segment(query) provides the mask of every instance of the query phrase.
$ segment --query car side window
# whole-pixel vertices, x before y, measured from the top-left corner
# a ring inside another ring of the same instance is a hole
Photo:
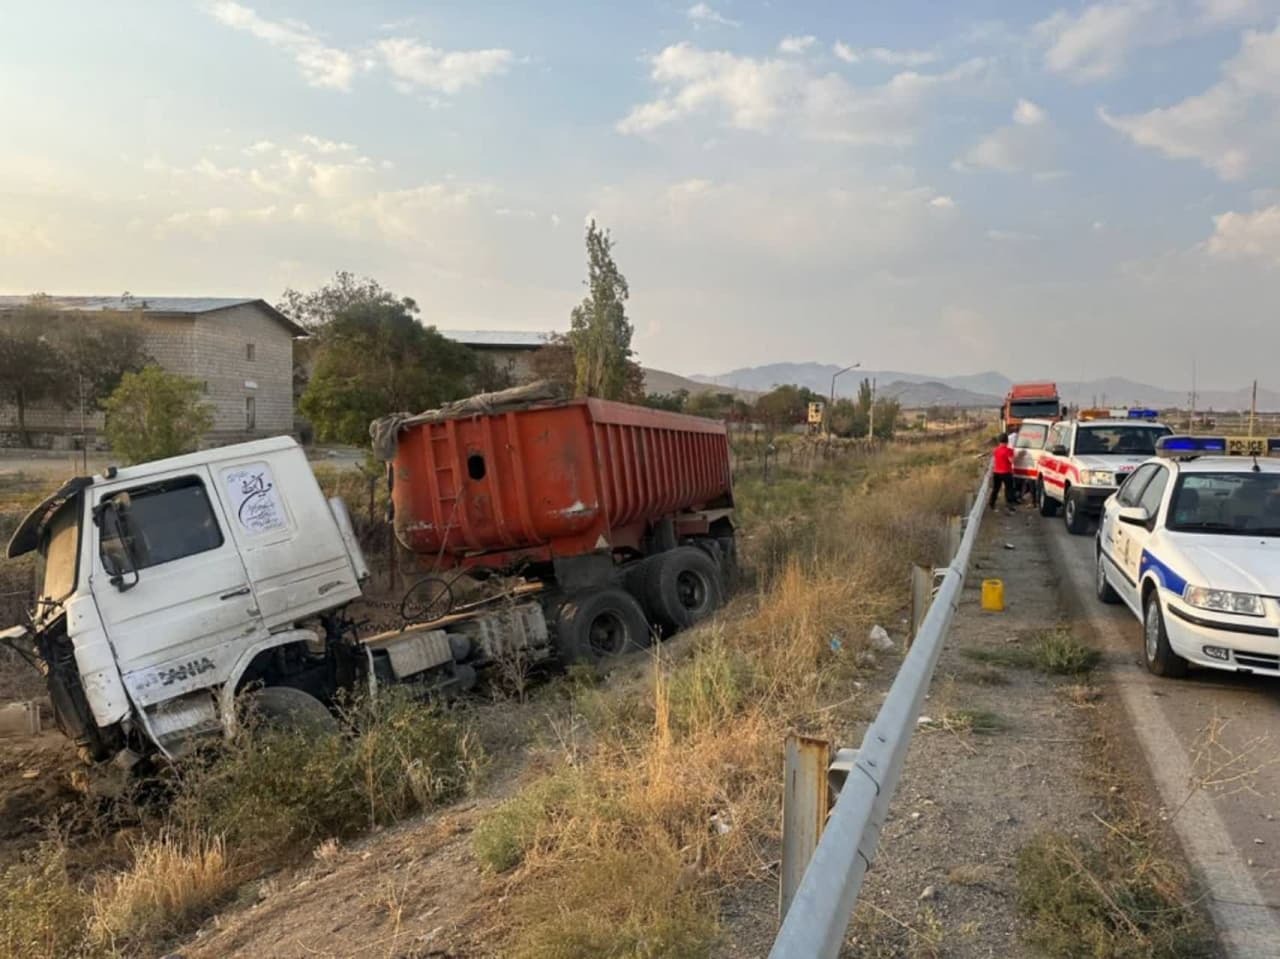
[[[1122,506],[1138,506],[1144,491],[1154,472],[1161,468],[1154,464],[1147,464],[1140,467],[1131,474],[1120,489],[1117,498],[1118,503]]]
[[[1156,517],[1169,479],[1169,471],[1161,466],[1154,466],[1155,474],[1140,495],[1138,505],[1146,509],[1152,518]]]
[[[218,548],[223,544],[224,538],[204,485],[198,477],[190,476],[164,481],[110,494],[102,499],[103,504],[116,500],[122,520],[113,529],[103,528],[100,544],[100,555],[105,571],[116,576],[128,568],[140,570]]]
[[[1065,427],[1061,425],[1055,425],[1050,432],[1046,447],[1052,450],[1056,446],[1066,446]]]

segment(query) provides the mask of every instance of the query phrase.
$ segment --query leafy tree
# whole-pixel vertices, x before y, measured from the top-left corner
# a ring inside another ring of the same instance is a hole
[[[734,408],[735,398],[733,394],[720,392],[704,391],[690,397],[687,406],[687,412],[695,415],[713,419],[729,419]]]
[[[69,409],[82,400],[86,409],[96,409],[116,387],[125,373],[139,371],[150,361],[145,351],[143,326],[127,315],[85,314],[59,310],[45,296],[36,295],[12,313],[0,318],[0,396],[12,402],[17,411],[19,433],[25,446],[31,442],[26,426],[26,413],[30,403],[48,401]]]
[[[786,428],[807,421],[809,402],[823,399],[808,388],[791,385],[782,385],[759,397],[756,402],[755,411],[759,420],[773,429]]]
[[[594,396],[609,399],[640,399],[643,395],[643,373],[632,358],[631,342],[633,328],[625,314],[625,303],[629,296],[628,284],[613,259],[611,235],[592,220],[587,228],[586,245],[588,262],[587,295],[571,314],[571,328],[568,336],[575,360],[575,393],[581,396]]]
[[[212,408],[203,400],[201,384],[196,380],[167,372],[152,364],[139,372],[124,372],[119,384],[105,401],[107,437],[112,449],[132,463],[164,458],[195,450],[201,436],[213,426]]]
[[[566,395],[573,395],[576,383],[576,365],[573,346],[568,337],[558,332],[549,336],[544,345],[535,351],[530,358],[531,365],[537,378],[554,384],[562,388]]]
[[[26,423],[26,413],[31,404],[46,400],[63,401],[67,374],[67,360],[46,334],[52,311],[35,300],[0,319],[0,396],[15,406],[20,440],[24,446],[30,446],[30,436]]]
[[[312,333],[321,331],[341,313],[353,306],[371,304],[403,307],[404,312],[417,316],[419,310],[415,301],[408,297],[397,297],[372,278],[358,277],[347,271],[337,271],[332,281],[309,293],[304,293],[290,287],[284,291],[276,308]]]
[[[874,434],[877,438],[890,439],[894,434],[900,412],[900,403],[895,399],[883,397],[876,400],[874,406]]]
[[[369,422],[390,412],[417,412],[472,393],[478,368],[475,353],[418,322],[404,300],[361,301],[342,307],[316,336],[314,369],[300,403],[301,410],[313,423],[318,439],[362,445],[368,441]]]
[[[673,412],[684,412],[690,395],[686,389],[678,389],[670,393],[649,393],[644,397],[643,405],[651,408]]]
[[[843,397],[838,399],[829,413],[829,423],[831,431],[837,436],[847,438],[865,435],[867,428],[867,417],[865,411],[861,410],[853,400]]]

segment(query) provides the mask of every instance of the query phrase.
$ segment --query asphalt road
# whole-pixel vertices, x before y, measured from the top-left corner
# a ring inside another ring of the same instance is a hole
[[[1094,594],[1094,536],[1070,536],[1061,520],[1049,520],[1048,550],[1062,576],[1061,588],[1072,623],[1103,651],[1108,677],[1124,706],[1163,803],[1190,862],[1204,884],[1225,954],[1233,959],[1274,959],[1280,955],[1280,681],[1218,671],[1194,670],[1183,680],[1162,679],[1148,673],[1143,662],[1140,624],[1127,607],[1103,605]]]

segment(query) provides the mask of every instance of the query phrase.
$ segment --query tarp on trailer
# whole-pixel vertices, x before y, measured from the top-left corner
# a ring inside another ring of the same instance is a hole
[[[499,391],[481,394],[448,403],[437,409],[414,414],[397,413],[379,418],[370,424],[370,435],[374,454],[382,461],[389,462],[395,458],[398,436],[401,431],[414,425],[478,415],[486,415],[526,408],[535,404],[566,399],[565,392],[562,388],[548,381],[537,381],[532,383]]]

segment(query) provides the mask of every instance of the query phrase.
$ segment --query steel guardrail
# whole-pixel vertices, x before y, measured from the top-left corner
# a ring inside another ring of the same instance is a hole
[[[913,643],[904,660],[877,715],[865,734],[855,763],[841,791],[770,952],[769,959],[837,959],[866,872],[874,860],[881,832],[943,644],[962,593],[968,563],[984,514],[991,481],[989,472],[980,486],[962,538]]]

